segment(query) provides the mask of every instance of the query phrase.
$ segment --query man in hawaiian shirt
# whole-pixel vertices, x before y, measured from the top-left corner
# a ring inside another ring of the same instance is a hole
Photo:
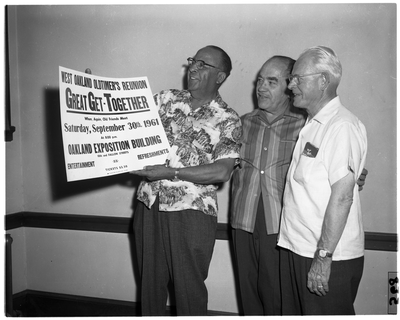
[[[217,227],[217,184],[229,180],[234,166],[238,163],[241,131],[241,125],[239,115],[225,103],[219,94],[218,89],[229,75],[232,67],[230,58],[223,50],[215,46],[208,46],[199,50],[193,58],[188,58],[188,90],[168,90],[162,91],[154,96],[156,104],[171,147],[166,165],[147,166],[142,170],[131,172],[144,177],[138,189],[138,204],[134,216],[134,229],[141,281],[141,293],[142,315],[165,315],[169,281],[173,283],[177,311],[177,315],[207,315],[208,292],[205,284],[214,246]]]

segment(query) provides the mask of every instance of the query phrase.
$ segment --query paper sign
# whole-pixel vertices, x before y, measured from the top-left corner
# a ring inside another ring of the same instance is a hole
[[[68,181],[81,180],[118,174],[141,169],[145,166],[165,163],[169,150],[169,144],[156,107],[147,77],[127,78],[105,78],[65,68],[59,66],[59,77],[61,125],[65,159],[65,165]]]

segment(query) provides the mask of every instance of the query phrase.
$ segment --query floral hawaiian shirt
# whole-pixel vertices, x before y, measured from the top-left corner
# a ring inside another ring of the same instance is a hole
[[[237,113],[224,102],[218,93],[217,98],[194,111],[191,110],[191,96],[189,91],[183,90],[166,90],[154,95],[155,102],[159,109],[159,114],[168,138],[170,146],[170,152],[168,158],[171,167],[179,168],[209,164],[221,159],[230,158],[239,159],[240,141],[242,131],[240,119]],[[188,209],[199,210],[208,215],[217,216],[218,209],[216,192],[218,188],[216,185],[203,185],[185,181],[160,180],[151,182],[143,180],[138,188],[138,200],[142,201],[147,207],[151,207],[159,195],[159,211],[179,211]]]

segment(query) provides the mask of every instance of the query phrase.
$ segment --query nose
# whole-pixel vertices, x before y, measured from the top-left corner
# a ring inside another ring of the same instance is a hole
[[[197,71],[199,70],[198,63],[197,61],[195,62],[190,65],[189,66],[189,70],[192,72]]]
[[[258,80],[257,85],[257,90],[260,91],[266,91],[267,89],[267,85],[265,84],[269,82],[262,80]]]
[[[290,81],[288,85],[288,89],[293,90],[291,89],[297,85],[295,81],[295,79],[294,79],[290,80]]]
[[[188,66],[188,69],[190,73],[197,72],[198,70],[197,65],[195,64],[191,64],[193,65]]]

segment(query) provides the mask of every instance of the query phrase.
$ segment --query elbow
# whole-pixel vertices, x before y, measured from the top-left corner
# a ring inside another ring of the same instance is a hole
[[[220,170],[219,174],[216,176],[215,177],[216,183],[224,183],[230,180],[231,176],[232,170],[228,170],[226,169],[224,170]]]
[[[350,195],[345,195],[339,198],[338,201],[341,206],[349,208],[352,206],[353,202],[353,196],[352,194]]]
[[[353,197],[349,197],[344,200],[350,207],[353,203]]]
[[[229,181],[231,176],[231,173],[226,173],[225,176],[224,174],[222,178],[221,176],[221,181],[219,182],[224,182],[222,183]]]
[[[217,162],[213,164],[212,177],[213,183],[223,183],[229,181],[234,168],[235,163],[235,159],[225,159],[223,160],[217,161]]]
[[[354,194],[353,189],[349,189],[349,191],[344,193],[339,196],[339,200],[340,202],[351,206],[353,202]],[[354,185],[353,186],[354,188]]]

